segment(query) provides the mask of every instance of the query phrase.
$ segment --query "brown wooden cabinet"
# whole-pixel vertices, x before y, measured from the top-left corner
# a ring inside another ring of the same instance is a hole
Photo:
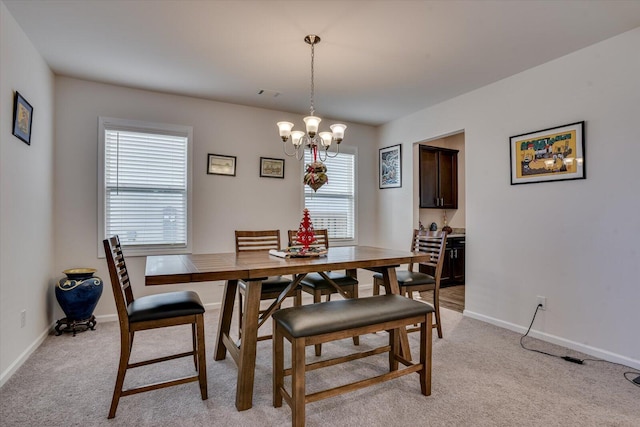
[[[458,201],[457,160],[458,150],[447,149],[423,145],[420,145],[419,149],[420,157],[419,167],[420,183],[420,208],[457,209],[458,205]]]

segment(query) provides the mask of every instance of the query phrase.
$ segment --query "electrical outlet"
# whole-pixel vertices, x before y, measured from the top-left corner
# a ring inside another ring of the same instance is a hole
[[[543,296],[537,296],[537,305],[542,307],[539,308],[542,310],[546,310],[547,304],[547,298]]]
[[[21,328],[24,328],[26,325],[26,309],[22,309],[24,310],[21,310],[20,314]]]

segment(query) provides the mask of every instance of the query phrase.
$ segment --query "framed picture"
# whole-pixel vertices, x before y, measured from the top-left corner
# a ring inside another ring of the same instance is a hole
[[[514,136],[510,137],[510,153],[511,185],[566,180],[586,179],[584,121],[579,122]]]
[[[264,157],[260,157],[260,177],[279,178],[284,179],[284,159],[268,158]]]
[[[401,162],[401,144],[379,149],[379,187],[380,189],[401,187],[401,175],[402,171]]]
[[[230,156],[214,154],[208,154],[207,171],[208,174],[236,176],[236,156]]]
[[[13,134],[30,146],[30,144],[32,125],[33,107],[24,99],[20,93],[16,91],[14,99],[13,120]]]

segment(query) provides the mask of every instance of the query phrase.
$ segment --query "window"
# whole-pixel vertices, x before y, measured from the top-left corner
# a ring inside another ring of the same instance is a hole
[[[324,162],[327,168],[328,182],[315,192],[308,186],[304,185],[304,205],[309,211],[314,228],[319,229],[326,228],[332,243],[352,243],[356,240],[355,231],[355,222],[356,212],[355,201],[356,183],[355,179],[356,173],[356,149],[349,147],[341,147],[340,153],[334,158],[329,158]],[[305,153],[305,165],[312,162],[311,154],[308,149]]]
[[[100,188],[99,211],[101,228],[98,240],[100,249],[105,236],[119,235],[122,245],[131,253],[139,255],[155,253],[182,253],[190,251],[190,152],[192,133],[192,127],[139,122],[101,117],[99,123],[100,155]]]

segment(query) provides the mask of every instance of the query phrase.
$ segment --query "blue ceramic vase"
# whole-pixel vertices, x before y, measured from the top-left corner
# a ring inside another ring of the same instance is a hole
[[[92,276],[97,270],[88,268],[78,268],[62,271],[68,277],[60,279],[56,286],[55,291],[56,299],[64,312],[68,321],[78,321],[90,319],[101,295],[103,290],[103,281],[98,277]]]

